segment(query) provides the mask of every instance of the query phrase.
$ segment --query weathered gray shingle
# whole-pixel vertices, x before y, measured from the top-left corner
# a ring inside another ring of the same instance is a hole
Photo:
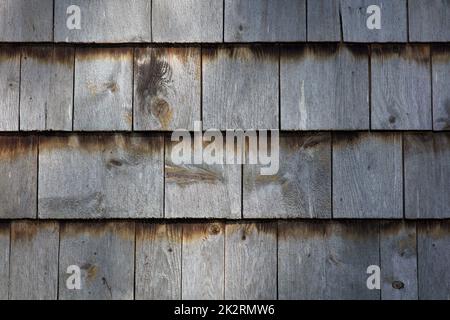
[[[131,1],[115,0],[55,0],[55,42],[105,43],[144,42],[151,42],[151,0],[135,0]],[[67,27],[73,25],[76,14],[72,6],[78,6],[80,13],[80,28],[78,29]]]
[[[450,41],[450,0],[408,0],[409,16],[409,38],[411,42],[446,42]]]
[[[324,42],[328,41],[333,42],[341,41],[341,32],[340,9],[340,1],[331,0],[314,0],[312,1],[308,1],[307,6],[307,40],[314,42]]]
[[[19,115],[20,69],[20,59],[21,53],[20,49],[14,47],[0,46],[0,95],[3,99],[0,99],[0,131],[18,131],[19,127]]]
[[[259,0],[255,1],[243,0],[225,0],[225,24],[224,28],[225,42],[271,42],[302,41],[306,41],[306,0]]]
[[[450,46],[434,46],[432,49],[432,74],[433,108],[433,130],[450,130],[450,56]]]

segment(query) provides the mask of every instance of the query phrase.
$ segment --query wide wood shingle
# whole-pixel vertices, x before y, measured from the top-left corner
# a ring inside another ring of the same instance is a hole
[[[18,131],[19,127],[19,107],[20,85],[20,61],[21,51],[19,48],[15,47],[0,46],[0,95],[3,99],[0,99],[0,131]]]
[[[307,40],[313,42],[336,42],[341,40],[341,32],[340,9],[340,1],[320,0],[314,0],[312,1],[308,1],[307,8]]]
[[[425,1],[421,0],[408,0],[409,16],[409,38],[411,42],[446,42],[450,41],[450,0],[429,0]]]

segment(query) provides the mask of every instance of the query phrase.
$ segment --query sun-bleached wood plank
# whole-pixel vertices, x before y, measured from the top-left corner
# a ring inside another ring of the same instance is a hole
[[[224,33],[225,37],[224,42],[277,42],[300,41],[306,40],[306,0],[280,0],[276,1],[268,0],[251,1],[245,0],[225,0],[225,28]]]
[[[381,300],[418,300],[417,256],[416,233],[416,223],[403,221],[395,222],[389,221],[381,223],[380,234],[380,254],[382,275],[381,288]]]
[[[61,136],[41,137],[39,152],[39,218],[127,218],[162,217],[163,199],[163,139],[159,134],[147,137],[136,135],[121,135],[117,135]]]
[[[121,222],[99,223],[83,223],[63,223],[61,227],[59,268],[59,299],[64,300],[132,300],[134,296],[134,261],[135,239],[135,223]],[[67,273],[68,266],[76,266],[80,267],[81,289],[68,289],[66,285],[67,280],[71,273]]]
[[[17,219],[22,218],[36,218],[37,194],[37,138],[33,136],[0,136],[0,218],[6,219],[11,218]]]
[[[14,300],[57,300],[59,236],[59,224],[55,222],[40,222],[25,221],[11,223],[11,244],[9,294],[9,299]]]
[[[135,52],[134,77],[134,130],[173,130],[180,129],[193,130],[195,121],[200,121],[201,85],[201,49],[197,47],[175,47],[167,48],[154,47],[150,48],[137,48]]]
[[[450,133],[425,133],[404,133],[405,199],[405,214],[406,218],[416,219],[437,219],[450,218],[450,141]]]
[[[179,43],[194,42],[223,42],[223,0],[173,0],[169,1],[165,0],[152,0],[152,33],[154,42],[175,42]]]
[[[307,37],[308,41],[317,42],[332,42],[341,40],[340,4],[340,1],[320,0],[315,0],[313,1],[309,1],[307,7]]]
[[[225,225],[222,223],[211,223],[193,224],[183,224],[182,273],[182,299],[187,300],[224,300],[224,243]]]
[[[108,43],[151,42],[151,0],[135,0],[131,1],[115,0],[57,0],[55,3],[55,42]],[[80,29],[67,27],[74,23],[75,12],[72,6],[77,6],[80,11]]]
[[[342,17],[342,22],[343,38],[345,42],[364,42],[368,43],[379,42],[407,42],[407,0],[340,0],[340,12]],[[367,25],[367,21],[374,17],[374,11],[368,9],[375,4],[380,10],[380,16],[381,24],[380,29],[369,29]]]
[[[277,298],[277,227],[275,223],[235,223],[226,225],[225,236],[225,299],[250,300],[273,300]]]
[[[372,85],[371,96],[372,105],[371,122],[372,129],[380,130],[432,130],[431,111],[430,47],[426,45],[373,45],[371,57],[371,81]]]
[[[20,69],[20,62],[21,50],[15,47],[0,46],[0,95],[3,99],[0,99],[0,131],[18,131],[19,127],[19,113]]]
[[[223,47],[210,47],[204,48],[202,61],[203,67],[203,125],[206,130],[212,128],[221,130],[232,129],[278,129],[278,48],[261,46],[238,46],[233,48]]]
[[[402,163],[402,138],[401,133],[336,133],[333,140],[333,217],[338,218],[403,218],[403,187],[402,180],[403,176]]]
[[[131,130],[132,126],[132,104],[133,52],[131,48],[77,48],[75,53],[74,118],[74,130],[89,131],[98,131]]]
[[[182,224],[159,224],[143,223],[137,225],[136,232],[136,271],[135,292],[137,300],[151,299],[154,300],[177,300],[181,299],[181,271],[182,265],[181,261],[182,247]]]
[[[409,16],[409,37],[411,42],[446,42],[450,41],[450,1],[446,0],[429,0],[425,1],[421,0],[408,0]]]
[[[69,47],[27,47],[23,48],[21,64],[21,83],[20,106],[20,130],[24,131],[39,130],[49,130],[70,131],[72,127],[73,85],[74,49]]]
[[[280,90],[281,94],[281,130],[356,130],[369,129],[369,99],[368,48],[363,45],[354,45],[346,46],[335,44],[316,44],[310,45],[283,46],[281,50]]]
[[[433,130],[437,130],[450,131],[450,77],[448,76],[450,73],[450,46],[443,46],[445,45],[438,46],[436,45],[432,47],[432,71],[433,105]]]
[[[243,218],[331,218],[331,135],[327,133],[317,133],[315,134],[285,134],[280,137],[279,170],[275,175],[261,175],[261,165],[254,165],[248,164],[244,165],[243,182]]]
[[[9,278],[9,269],[10,247],[10,223],[0,223],[0,300],[8,300]]]
[[[2,0],[0,11],[0,42],[44,42],[53,40],[53,0]]]

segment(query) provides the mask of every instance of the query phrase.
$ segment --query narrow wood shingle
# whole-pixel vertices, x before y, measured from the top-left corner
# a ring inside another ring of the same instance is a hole
[[[173,47],[169,48],[137,48],[135,52],[134,77],[134,130],[171,130],[182,129],[193,130],[194,121],[200,121],[201,85],[201,49],[197,47]]]
[[[203,50],[203,105],[203,125],[205,129],[213,128],[222,130],[231,129],[278,129],[278,51],[277,47],[253,46],[238,46],[231,48],[224,47],[214,48],[210,47]]]
[[[450,218],[450,141],[450,133],[405,133],[404,139],[405,191],[405,214],[406,218],[415,219],[436,219]]]
[[[69,47],[25,47],[22,52],[21,71],[20,117],[20,130],[24,131],[39,130],[51,130],[68,131],[72,130],[73,85],[74,49]]]
[[[132,49],[126,48],[76,48],[75,68],[74,117],[74,130],[89,131],[98,131],[131,130],[132,126],[132,100],[133,56]]]
[[[368,49],[363,45],[344,46],[336,44],[311,45],[287,46],[282,48],[281,55],[281,81],[280,85],[281,99],[281,130],[356,130],[369,128],[369,98]]]
[[[433,130],[441,130],[450,131],[450,53],[450,46],[434,46],[432,49],[432,78],[433,100]]]
[[[9,262],[10,254],[10,223],[0,223],[0,300],[8,300],[9,282],[9,276],[10,266]]]
[[[341,32],[340,9],[340,1],[320,0],[314,0],[312,1],[308,1],[307,8],[307,40],[313,42],[337,42],[341,40]]]
[[[42,137],[39,152],[39,217],[44,218],[128,218],[161,217],[163,205],[163,138],[159,135],[149,137],[116,135],[73,136],[60,136]]]
[[[225,42],[275,42],[306,41],[306,0],[277,0],[279,1],[265,0],[252,1],[244,0],[225,0]]]
[[[421,0],[408,0],[409,16],[409,37],[411,42],[446,42],[450,41],[450,0],[429,0],[425,1]]]
[[[64,223],[61,228],[59,263],[59,299],[64,300],[132,300],[134,296],[134,264],[135,230],[134,223],[119,222],[111,223]],[[71,273],[67,272],[69,266],[79,266],[81,273],[81,288],[77,290],[68,290],[66,283]]]
[[[402,218],[403,214],[402,159],[402,139],[400,133],[337,133],[333,142],[333,217],[338,218]]]
[[[18,131],[19,127],[19,107],[20,85],[20,59],[21,53],[20,49],[14,47],[0,46],[0,95],[3,99],[0,99],[0,131]]]
[[[343,40],[346,42],[362,42],[366,43],[375,42],[407,42],[407,0],[340,0],[340,9],[342,20]],[[378,17],[379,12],[380,25],[375,28],[373,19]]]
[[[371,92],[372,102],[372,129],[381,130],[428,130],[432,129],[431,109],[430,49],[428,45],[374,45],[372,49],[371,62],[371,78],[372,88]]]
[[[152,33],[154,42],[223,42],[223,0],[173,0],[169,1],[165,0],[152,0]]]
[[[131,1],[115,0],[57,0],[55,3],[55,42],[98,43],[151,42],[151,0],[135,0]],[[79,11],[79,26],[77,25],[78,13]]]

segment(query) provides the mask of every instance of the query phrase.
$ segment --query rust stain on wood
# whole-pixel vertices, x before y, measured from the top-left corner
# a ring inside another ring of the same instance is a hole
[[[90,48],[85,47],[81,48],[76,48],[76,59],[79,60],[131,60],[133,56],[133,50],[130,48],[116,47],[118,48]]]
[[[137,245],[141,245],[147,241],[154,241],[162,239],[176,239],[177,242],[181,243],[182,224],[173,223],[141,223],[136,226],[136,237],[138,241]]]
[[[368,46],[356,44],[348,45],[333,43],[328,43],[326,44],[307,44],[287,45],[282,48],[282,56],[289,59],[300,60],[307,58],[315,59],[319,61],[329,59],[329,58],[338,54],[340,50],[347,48],[356,58],[368,59]]]
[[[373,44],[372,47],[372,52],[374,55],[382,57],[383,59],[398,58],[414,61],[419,64],[424,64],[428,65],[430,61],[430,46],[423,44],[405,45],[401,45],[383,44],[385,45]]]
[[[279,223],[279,239],[288,241],[291,239],[305,239],[318,238],[323,239],[325,235],[325,223],[321,221],[303,221],[299,222],[291,221],[284,221]]]
[[[0,136],[0,160],[12,160],[16,159],[25,155],[29,155],[35,153],[37,154],[37,138],[33,136],[26,136],[21,137],[17,136],[16,137],[12,136]]]
[[[93,237],[99,238],[109,234],[110,235],[118,236],[120,238],[127,241],[134,241],[135,235],[135,226],[133,222],[66,222],[61,225],[61,237],[70,237],[79,238],[80,236]]]
[[[253,223],[245,222],[238,222],[234,223],[226,224],[226,233],[229,234],[235,233],[239,233],[241,241],[246,241],[248,237],[254,233],[259,234],[266,234],[271,236],[275,238],[277,237],[277,224],[273,222],[251,222]]]
[[[423,222],[418,222],[419,228],[419,233],[425,236],[434,240],[436,240],[446,238],[450,238],[450,221],[421,221]]]
[[[60,224],[53,222],[27,221],[23,222],[16,222],[11,225],[11,241],[26,241],[28,242],[33,240],[39,232],[41,232],[45,230],[49,230],[51,232],[57,232]]]
[[[74,57],[74,49],[71,47],[62,46],[64,47],[46,46],[42,46],[38,47],[34,46],[26,46],[22,48],[22,56],[24,60],[31,59],[37,60],[40,63],[48,64],[52,64],[57,63],[67,65],[72,65]]]
[[[278,62],[279,52],[278,47],[274,46],[254,45],[237,45],[233,46],[206,47],[202,49],[203,60],[207,61],[214,60],[221,58],[225,58],[233,60],[249,60],[274,61]]]
[[[192,242],[200,240],[205,240],[211,237],[220,236],[224,236],[225,227],[224,223],[215,222],[213,223],[195,223],[183,224],[183,242]]]
[[[450,45],[446,44],[435,44],[431,46],[433,63],[444,63],[442,64],[450,63]]]

